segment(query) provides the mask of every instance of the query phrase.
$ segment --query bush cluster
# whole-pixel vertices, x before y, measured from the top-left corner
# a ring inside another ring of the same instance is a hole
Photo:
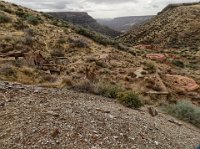
[[[140,99],[139,94],[136,93],[131,91],[127,91],[125,92],[121,92],[123,93],[119,94],[118,99],[121,104],[127,107],[132,108],[138,108],[142,106],[143,104],[141,100]]]
[[[88,80],[84,80],[86,81],[82,81],[74,85],[73,84],[73,89],[84,92],[91,93],[98,95],[99,95],[110,98],[117,99],[117,101],[123,105],[130,108],[138,108],[142,106],[143,104],[142,100],[140,98],[139,94],[136,93],[132,91],[127,91],[116,85],[114,85],[109,83],[98,81],[100,82],[92,82]]]
[[[12,21],[12,19],[4,13],[0,13],[0,23],[8,23]]]
[[[196,106],[190,102],[188,101],[181,101],[176,104],[172,105],[167,105],[169,106],[164,107],[164,111],[173,116],[179,119],[190,123],[198,127],[199,129],[200,127],[200,108],[197,106]]]

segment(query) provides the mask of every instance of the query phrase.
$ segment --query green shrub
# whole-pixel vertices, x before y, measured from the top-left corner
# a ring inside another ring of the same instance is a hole
[[[76,90],[94,94],[99,95],[110,98],[116,99],[118,95],[122,90],[121,88],[115,85],[112,85],[112,84],[101,81],[95,81],[97,82],[93,81],[85,80],[86,81],[81,81],[74,85],[73,88],[74,89]]]
[[[156,63],[153,61],[148,60],[148,62],[147,60],[145,64],[147,68],[147,70],[151,73],[155,73],[156,71]]]
[[[37,24],[41,23],[41,21],[38,17],[34,16],[30,16],[32,15],[26,17],[27,22],[33,25],[39,25]]]
[[[23,11],[24,10],[19,8],[15,13],[18,17],[23,18],[24,18],[28,15]]]
[[[178,60],[173,60],[172,63],[173,64],[177,66],[178,67],[184,68],[185,66],[183,62]]]
[[[3,13],[0,13],[0,23],[8,23],[12,21],[12,19],[10,17]]]
[[[94,92],[99,95],[101,95],[105,97],[116,99],[119,93],[123,91],[123,89],[119,87],[119,86],[104,82],[99,82],[95,84],[94,87]]]
[[[4,5],[0,4],[0,10],[11,14],[14,12],[12,10],[5,7]]]
[[[164,111],[173,116],[179,119],[190,123],[198,127],[199,129],[200,127],[200,107],[196,106],[190,102],[188,101],[180,101],[182,102],[178,102],[178,103],[173,105],[169,105],[163,108]]]
[[[98,33],[82,27],[76,27],[75,29],[77,33],[90,38],[94,40],[96,42],[103,45],[114,45],[115,43],[115,41],[106,36],[104,36]]]
[[[130,108],[138,108],[142,106],[143,104],[141,100],[140,99],[139,94],[136,93],[131,91],[126,91],[128,92],[121,92],[123,93],[119,94],[118,99],[118,101],[123,105]]]
[[[66,39],[64,37],[60,37],[57,42],[59,44],[65,44],[66,43]]]

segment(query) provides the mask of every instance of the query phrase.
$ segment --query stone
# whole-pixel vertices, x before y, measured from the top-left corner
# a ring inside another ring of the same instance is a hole
[[[158,111],[153,107],[149,107],[148,110],[150,115],[154,117],[158,115]]]
[[[53,131],[51,135],[54,139],[55,138],[59,135],[60,131],[57,129],[53,130]]]
[[[174,119],[169,119],[168,121],[175,124],[179,126],[182,126],[184,124],[180,122],[179,122]]]
[[[146,57],[152,60],[155,60],[162,61],[166,59],[165,55],[161,54],[147,54]]]
[[[166,77],[166,79],[170,82],[172,86],[178,90],[186,91],[191,92],[189,91],[194,91],[200,88],[199,87],[199,86],[194,79],[184,76],[178,75],[173,75],[167,74]]]

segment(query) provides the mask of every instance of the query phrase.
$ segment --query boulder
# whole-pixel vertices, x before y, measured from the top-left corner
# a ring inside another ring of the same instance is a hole
[[[179,90],[186,91],[194,91],[200,88],[199,87],[199,86],[194,79],[184,76],[178,75],[173,75],[167,74],[166,77],[166,79],[170,82],[171,86]]]
[[[162,54],[147,54],[146,57],[152,60],[155,60],[162,61],[166,59],[166,56]]]

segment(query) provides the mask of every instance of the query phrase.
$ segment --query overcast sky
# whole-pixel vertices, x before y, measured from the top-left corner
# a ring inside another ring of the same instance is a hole
[[[145,15],[150,15],[157,14],[157,12],[161,11],[166,5],[170,3],[189,2],[200,1],[198,0],[7,0],[5,1],[11,2],[34,9],[40,11],[82,11],[87,12],[92,16],[95,18],[110,18],[124,16],[131,16],[136,15],[134,16]]]

